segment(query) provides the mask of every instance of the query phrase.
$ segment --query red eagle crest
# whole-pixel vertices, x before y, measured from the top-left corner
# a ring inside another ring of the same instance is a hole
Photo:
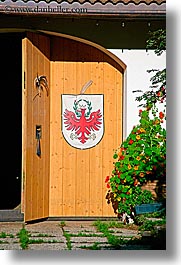
[[[71,130],[76,132],[75,133],[77,136],[80,142],[83,144],[89,139],[88,137],[91,133],[91,131],[98,131],[100,128],[101,123],[102,125],[102,115],[100,109],[94,112],[90,113],[89,117],[86,117],[85,111],[87,110],[85,108],[81,108],[79,111],[80,113],[80,117],[77,117],[75,113],[66,109],[65,108],[64,117],[64,123],[67,130]]]

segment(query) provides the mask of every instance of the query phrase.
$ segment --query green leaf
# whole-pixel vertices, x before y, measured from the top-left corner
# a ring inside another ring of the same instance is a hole
[[[120,164],[120,162],[116,162],[115,165],[116,168],[120,167],[121,162]]]
[[[117,159],[118,157],[119,156],[115,153],[113,156],[114,159]]]
[[[119,180],[118,176],[116,176],[115,180],[118,185],[120,182],[120,178]]]
[[[124,187],[122,191],[124,193],[126,193],[127,192],[129,188],[128,187]]]
[[[118,188],[119,191],[122,190],[122,185],[119,185]]]
[[[132,180],[132,177],[129,175],[126,176],[126,181],[129,182]]]

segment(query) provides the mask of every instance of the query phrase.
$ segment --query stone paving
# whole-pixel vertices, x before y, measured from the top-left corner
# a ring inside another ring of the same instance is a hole
[[[24,225],[25,229],[29,232],[29,236],[30,242],[27,249],[30,250],[72,250],[91,249],[108,250],[112,248],[108,243],[107,237],[97,230],[96,226],[94,226],[92,221],[67,221],[63,222],[59,221],[44,221],[39,223],[28,224]],[[19,238],[17,234],[23,227],[23,223],[19,222],[14,222],[8,223],[3,221],[0,225],[0,250],[22,250],[20,243]],[[121,237],[127,238],[136,237],[138,238],[140,236],[138,230],[133,230],[122,228],[111,228],[112,234]],[[145,250],[149,248],[149,246],[145,246]],[[139,248],[139,246],[135,247],[134,249]]]

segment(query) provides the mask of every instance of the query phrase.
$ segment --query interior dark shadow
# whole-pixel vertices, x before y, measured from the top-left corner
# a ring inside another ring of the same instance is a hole
[[[1,120],[1,168],[0,185],[1,189],[0,196],[0,210],[17,208],[21,201],[21,170],[22,148],[22,78],[22,35],[15,33],[11,34],[7,33],[0,33],[0,49],[1,53],[0,60],[0,92],[1,102],[0,106]]]

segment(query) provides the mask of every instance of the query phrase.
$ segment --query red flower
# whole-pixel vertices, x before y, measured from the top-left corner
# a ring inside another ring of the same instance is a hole
[[[107,188],[109,189],[110,188],[110,184],[108,182],[107,184]]]
[[[124,156],[122,154],[119,159],[119,160],[123,160],[124,158]]]
[[[105,180],[105,182],[106,184],[109,180],[109,176],[107,176]]]
[[[140,108],[139,113],[140,116],[142,114],[142,110]]]
[[[120,149],[121,151],[125,151],[126,149],[122,147]]]
[[[135,186],[138,186],[138,180],[136,178],[133,185]]]
[[[162,119],[164,118],[164,113],[162,112],[159,113],[159,118]]]
[[[131,138],[129,142],[130,145],[134,143],[132,142],[134,142]]]

